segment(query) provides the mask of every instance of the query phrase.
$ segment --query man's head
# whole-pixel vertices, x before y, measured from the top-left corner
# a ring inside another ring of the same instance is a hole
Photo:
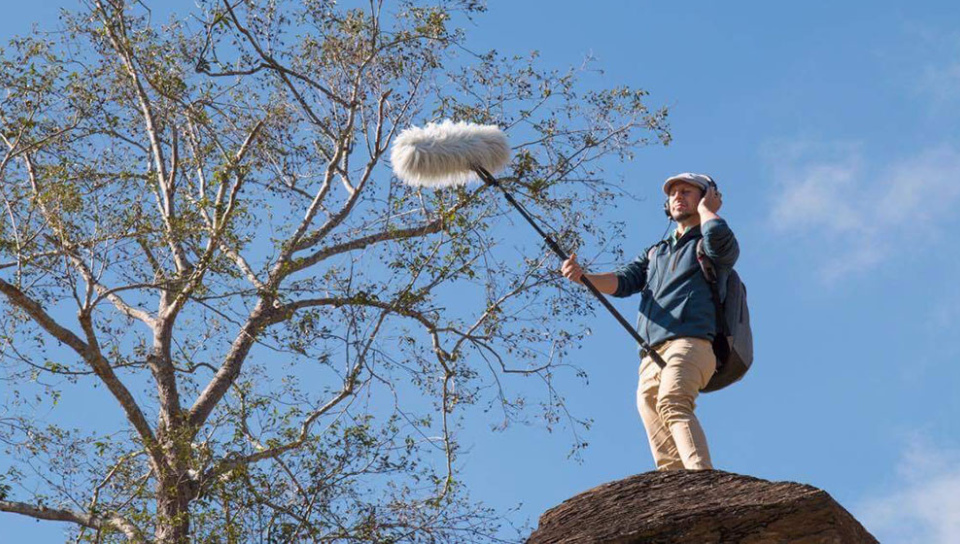
[[[712,178],[704,174],[682,173],[671,177],[666,180],[663,187],[664,193],[668,196],[665,205],[667,214],[678,223],[684,223],[699,217],[698,208],[699,203],[711,185],[716,186]]]

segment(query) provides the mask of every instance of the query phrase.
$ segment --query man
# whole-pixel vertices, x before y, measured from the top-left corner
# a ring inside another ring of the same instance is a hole
[[[666,196],[665,211],[678,226],[671,236],[650,248],[630,263],[610,273],[584,274],[574,254],[562,264],[562,274],[569,279],[580,284],[584,275],[603,293],[620,298],[641,292],[638,323],[638,332],[667,364],[662,370],[649,355],[642,352],[637,397],[638,408],[645,427],[657,470],[690,469],[713,469],[705,434],[694,413],[695,401],[701,389],[706,386],[716,369],[716,359],[711,346],[717,327],[717,316],[709,285],[703,276],[696,254],[697,241],[702,238],[704,252],[713,262],[721,278],[728,274],[738,258],[739,248],[735,236],[725,221],[717,215],[722,203],[722,197],[711,177],[702,174],[684,173],[668,178],[662,187]]]

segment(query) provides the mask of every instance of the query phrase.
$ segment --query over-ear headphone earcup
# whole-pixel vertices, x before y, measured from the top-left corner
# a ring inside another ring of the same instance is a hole
[[[669,208],[669,199],[665,199],[663,207],[663,210],[665,214],[668,218],[673,219]]]

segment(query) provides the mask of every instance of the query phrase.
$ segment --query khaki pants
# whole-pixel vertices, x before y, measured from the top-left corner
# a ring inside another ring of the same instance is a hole
[[[695,400],[701,388],[705,386],[715,371],[716,359],[709,340],[695,338],[678,338],[664,343],[656,349],[667,364],[663,370],[648,356],[643,358],[640,365],[637,398],[638,409],[646,430],[652,453],[658,470],[688,469],[692,470],[711,469],[712,464],[706,438],[698,420],[694,414]]]

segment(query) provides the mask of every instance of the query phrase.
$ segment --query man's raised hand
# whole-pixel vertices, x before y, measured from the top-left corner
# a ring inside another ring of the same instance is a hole
[[[702,216],[705,211],[712,215],[718,212],[722,205],[722,194],[717,191],[713,186],[708,186],[707,190],[698,205],[698,211]]]
[[[583,272],[579,264],[576,259],[576,253],[570,255],[568,259],[563,262],[561,270],[563,276],[572,281],[579,284],[582,284],[582,278]]]

